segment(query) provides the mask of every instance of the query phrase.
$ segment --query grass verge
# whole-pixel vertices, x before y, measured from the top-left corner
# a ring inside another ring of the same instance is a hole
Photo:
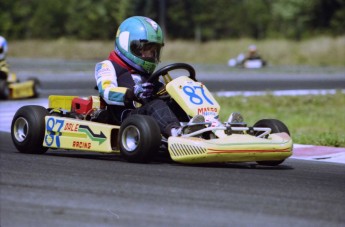
[[[256,44],[261,55],[265,59],[272,65],[298,65],[321,66],[345,66],[345,36],[339,37],[318,37],[300,42],[282,39],[270,40],[258,40],[246,39],[228,40],[212,41],[203,43],[199,43],[191,41],[167,40],[162,52],[162,60],[169,62],[183,62],[196,63],[219,64],[227,65],[228,60],[235,57],[240,53],[246,53],[247,49],[250,44]],[[55,58],[85,60],[101,60],[105,58],[114,47],[114,41],[83,41],[62,39],[56,40],[25,40],[9,41],[9,56],[14,57],[37,58]]]
[[[241,112],[249,126],[252,125],[258,120],[266,118],[273,118],[278,119],[285,123],[289,129],[294,142],[300,144],[308,144],[339,147],[345,147],[345,132],[344,128],[345,124],[345,95],[339,91],[335,95],[305,96],[279,96],[267,95],[258,97],[256,96],[245,97],[247,96],[221,97],[216,97],[222,109],[220,116],[223,121],[226,121],[231,112]]]

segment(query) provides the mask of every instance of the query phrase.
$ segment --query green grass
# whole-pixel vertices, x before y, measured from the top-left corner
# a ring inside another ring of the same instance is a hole
[[[272,65],[298,65],[321,66],[345,66],[345,36],[339,37],[317,37],[313,39],[298,42],[284,39],[268,40],[262,40],[258,41],[250,39],[224,40],[199,43],[191,41],[167,40],[162,53],[162,60],[168,62],[182,62],[197,63],[220,64],[227,64],[229,59],[235,57],[242,52],[246,52],[249,44],[256,44],[261,55]],[[9,40],[9,56],[16,57],[41,58],[57,58],[87,60],[100,60],[106,58],[114,46],[114,41],[84,41],[61,39],[56,40],[24,40],[13,41]]]
[[[326,37],[320,37],[299,42],[288,40],[267,40],[257,41],[249,39],[214,41],[201,44],[193,42],[178,41],[168,42],[163,53],[163,59],[172,59],[172,61],[182,61],[202,63],[222,63],[226,64],[229,59],[235,57],[240,53],[246,53],[247,49],[250,44],[256,44],[256,45],[261,56],[273,65],[299,65],[322,66],[345,66],[345,36],[343,37],[334,38]]]
[[[247,97],[243,96],[236,96],[228,98],[222,97],[217,97],[218,102],[222,108],[220,116],[223,121],[226,121],[231,112],[241,112],[249,126],[261,119],[268,118],[273,118],[278,119],[285,123],[289,129],[295,143],[321,145],[339,147],[345,147],[345,95],[339,91],[334,95],[306,96],[277,96],[267,95],[258,97],[256,96]]]

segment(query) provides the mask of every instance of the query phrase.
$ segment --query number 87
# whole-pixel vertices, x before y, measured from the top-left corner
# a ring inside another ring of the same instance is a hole
[[[202,86],[184,86],[183,89],[184,93],[189,96],[189,98],[190,102],[196,105],[200,105],[203,104],[203,100],[205,99],[209,104],[213,105],[213,103],[207,96],[205,92],[205,91]],[[201,94],[201,96],[197,94],[197,90],[200,90]]]

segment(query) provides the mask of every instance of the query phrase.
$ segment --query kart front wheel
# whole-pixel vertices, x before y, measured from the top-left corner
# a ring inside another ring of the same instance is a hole
[[[264,127],[271,128],[271,133],[277,133],[284,132],[290,135],[290,133],[287,127],[284,123],[279,120],[275,119],[262,119],[255,123],[253,127]],[[267,161],[257,161],[257,163],[261,165],[272,166],[276,166],[282,163],[285,159],[281,160]]]
[[[41,106],[30,105],[28,106],[24,106],[19,109],[14,116],[11,126],[11,134],[12,140],[14,144],[18,151],[22,153],[35,154],[42,154],[46,152],[48,148],[42,146],[45,132],[45,116],[48,115],[48,110]]]
[[[120,151],[122,156],[129,162],[137,162],[142,163],[149,162],[155,155],[158,151],[161,143],[161,138],[160,129],[157,123],[153,118],[149,116],[136,114],[128,117],[122,124],[120,129],[119,140]]]

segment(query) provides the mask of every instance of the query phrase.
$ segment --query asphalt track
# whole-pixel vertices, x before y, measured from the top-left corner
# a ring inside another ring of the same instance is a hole
[[[230,68],[225,65],[193,65],[196,72],[196,78],[201,81],[212,91],[266,91],[285,90],[338,89],[345,89],[345,67],[311,67],[271,66],[261,69],[256,69],[252,70],[248,69]],[[82,95],[86,95],[97,94],[93,88],[95,84],[94,73],[95,62],[100,61],[100,59],[92,61],[72,61],[58,60],[34,59],[8,59],[12,70],[17,73],[18,77],[24,80],[28,78],[37,77],[42,83],[42,88],[41,97],[46,97],[51,94]],[[185,71],[177,71],[176,73],[172,73],[172,75],[186,75]],[[162,67],[171,63],[163,63],[158,67]]]
[[[344,226],[345,220],[344,212],[345,208],[345,165],[339,163],[291,158],[278,167],[264,167],[253,164],[235,164],[190,166],[177,164],[161,158],[150,164],[135,164],[125,162],[116,156],[58,150],[49,151],[44,155],[26,155],[17,152],[13,146],[8,132],[0,132],[0,168],[1,172],[0,211],[0,226],[159,226]],[[43,79],[42,88],[43,99],[49,92],[67,94],[91,95],[93,83],[88,76],[93,72],[76,70],[67,72],[55,71],[59,77],[50,78],[49,74],[54,76],[54,70],[36,70],[36,77]],[[336,81],[332,89],[344,89],[344,77],[341,81],[340,73],[336,72],[331,75],[327,74],[327,81]],[[16,72],[23,72],[25,76],[30,76],[31,71],[20,63]],[[46,61],[47,68],[53,69],[56,64]],[[253,71],[247,74],[240,72],[248,77],[252,77]],[[6,101],[5,105],[10,106],[13,101]],[[230,73],[231,81],[237,78]],[[327,89],[320,84],[319,89]],[[22,59],[13,62],[23,63]],[[261,78],[267,75],[256,74]],[[80,63],[82,69],[85,63]],[[296,74],[292,73],[290,78]]]
[[[147,164],[136,164],[124,162],[118,156],[64,151],[51,151],[44,155],[26,155],[17,152],[10,141],[9,133],[0,132],[1,166],[1,227],[14,226],[321,226],[344,226],[345,194],[345,165],[327,162],[305,161],[291,158],[278,167],[263,167],[247,164],[238,164],[191,166],[177,164],[162,160]]]

